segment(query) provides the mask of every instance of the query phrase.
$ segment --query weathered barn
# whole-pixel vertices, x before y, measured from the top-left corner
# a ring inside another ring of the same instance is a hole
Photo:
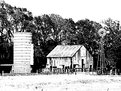
[[[50,68],[54,68],[52,67],[57,68],[61,68],[68,67],[73,68],[77,67],[75,68],[80,68],[84,69],[85,68],[89,69],[90,67],[92,70],[93,66],[93,58],[90,54],[86,49],[84,46],[80,45],[57,45],[47,56],[47,69],[48,67]]]

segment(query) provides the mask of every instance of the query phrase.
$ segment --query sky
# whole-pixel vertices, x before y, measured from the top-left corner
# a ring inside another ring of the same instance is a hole
[[[45,14],[50,14],[55,13],[53,14],[58,14],[64,18],[72,18],[75,22],[79,20],[87,18],[87,19],[95,21],[100,23],[101,22],[104,20],[109,19],[107,18],[112,18],[114,20],[119,20],[121,23],[121,10],[120,12],[121,6],[121,0],[3,0],[7,3],[13,6],[25,8],[33,13],[34,16],[37,16]]]

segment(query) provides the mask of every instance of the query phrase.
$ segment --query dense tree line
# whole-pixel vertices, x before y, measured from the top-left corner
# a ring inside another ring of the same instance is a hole
[[[79,21],[75,22],[71,18],[67,19],[62,18],[60,15],[54,14],[38,16],[33,17],[32,13],[25,8],[22,8],[14,7],[4,2],[2,2],[0,6],[0,55],[0,64],[5,63],[10,64],[8,63],[12,63],[13,57],[13,33],[16,32],[31,32],[32,34],[32,39],[34,46],[34,62],[33,71],[36,71],[37,69],[44,68],[46,65],[46,56],[55,46],[59,44],[74,45],[84,45],[94,58],[94,69],[96,69],[97,61],[98,60],[100,36],[98,34],[98,30],[102,28],[102,26],[105,30],[109,32],[105,37],[104,40],[104,44],[105,54],[107,65],[111,67],[115,67],[120,69],[121,63],[121,36],[120,23],[117,21],[110,19],[110,18],[104,21],[103,20],[104,27],[101,24],[91,20],[87,19],[77,20]]]

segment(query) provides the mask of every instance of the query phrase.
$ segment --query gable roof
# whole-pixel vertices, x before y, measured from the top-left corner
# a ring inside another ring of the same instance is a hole
[[[81,45],[58,45],[46,56],[49,57],[73,57],[73,55],[83,46]]]

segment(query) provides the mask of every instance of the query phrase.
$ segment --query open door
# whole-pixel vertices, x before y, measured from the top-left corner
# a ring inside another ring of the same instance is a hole
[[[84,70],[84,59],[82,59],[82,73]]]

